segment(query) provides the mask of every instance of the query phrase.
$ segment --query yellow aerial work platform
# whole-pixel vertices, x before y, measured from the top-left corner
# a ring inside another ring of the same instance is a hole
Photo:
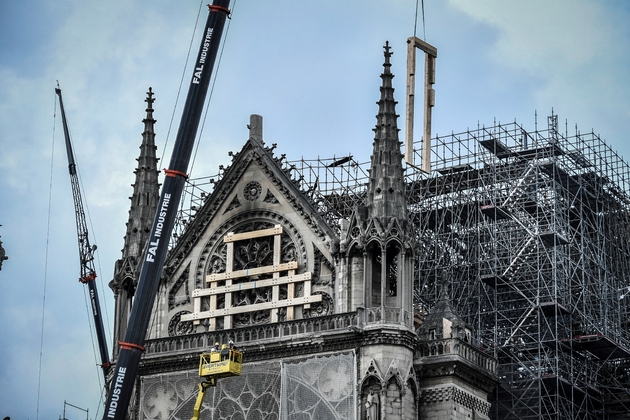
[[[219,378],[228,377],[241,374],[242,360],[242,354],[240,351],[233,349],[223,349],[223,350],[201,354],[199,370],[199,376],[204,377],[210,376],[212,377]]]
[[[202,353],[200,357],[199,374],[204,380],[198,384],[199,390],[193,412],[193,416],[190,420],[199,420],[202,405],[207,389],[211,386],[216,386],[216,380],[219,378],[224,378],[241,374],[242,362],[242,353],[234,348],[228,349],[217,351]]]

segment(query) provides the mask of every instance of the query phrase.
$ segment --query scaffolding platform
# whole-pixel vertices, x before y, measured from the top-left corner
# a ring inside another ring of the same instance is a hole
[[[496,221],[500,219],[510,219],[511,217],[508,212],[504,210],[501,206],[497,206],[492,204],[487,204],[480,207],[480,211],[486,216],[492,220]]]
[[[569,398],[578,403],[588,398],[589,407],[598,408],[603,407],[603,403],[601,399],[601,393],[594,388],[589,386],[581,387],[573,384],[565,378],[556,375],[551,374],[541,376],[541,381],[548,390],[557,392],[561,396],[565,398]]]
[[[596,357],[601,360],[624,358],[630,358],[630,351],[624,347],[605,336],[601,334],[593,334],[589,335],[574,336],[572,340],[572,345],[575,350],[582,351],[587,351]]]
[[[494,289],[498,287],[505,286],[509,286],[509,281],[507,277],[493,274],[486,274],[479,277],[481,281]]]
[[[544,231],[539,234],[540,238],[546,246],[550,247],[554,247],[560,245],[565,245],[569,243],[569,240],[563,235],[559,233],[551,231]]]
[[[500,159],[504,159],[510,157],[517,156],[509,147],[504,144],[497,138],[491,137],[490,139],[484,140],[480,140],[479,144],[495,155]]]
[[[542,311],[547,317],[551,317],[567,315],[571,313],[569,309],[557,302],[553,302],[542,302],[538,305]]]
[[[556,144],[551,144],[551,145],[535,148],[523,150],[515,151],[512,153],[522,159],[536,159],[552,157],[559,156],[566,153]]]

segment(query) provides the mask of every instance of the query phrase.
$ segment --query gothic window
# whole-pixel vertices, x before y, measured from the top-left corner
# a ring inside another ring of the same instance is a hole
[[[371,296],[367,297],[371,299],[371,304],[367,305],[373,307],[382,305],[382,299],[385,299],[385,306],[395,306],[400,303],[397,298],[399,295],[399,278],[400,248],[396,243],[388,246],[385,251],[385,259],[383,257],[380,246],[376,245],[372,246],[369,250],[369,279],[371,279]]]
[[[398,247],[394,245],[390,245],[387,249],[387,267],[386,271],[387,279],[387,291],[388,295],[392,297],[397,296],[398,292],[398,265],[399,251]]]
[[[369,254],[371,258],[369,262],[370,264],[371,288],[371,307],[381,306],[381,288],[382,256],[381,251],[379,245],[372,247]]]
[[[403,417],[404,420],[415,420],[419,417],[417,416],[416,401],[416,388],[411,380],[408,380],[405,386],[405,391],[402,397],[404,410]]]

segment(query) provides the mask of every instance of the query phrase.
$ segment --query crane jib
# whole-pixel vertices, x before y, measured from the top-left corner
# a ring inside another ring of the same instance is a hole
[[[138,280],[138,287],[135,294],[124,339],[120,346],[120,350],[108,395],[103,419],[125,420],[133,391],[153,307],[176,216],[196,135],[220,42],[224,24],[228,14],[229,0],[214,0],[209,13],[187,96],[168,169],[165,178],[142,264]]]
[[[111,364],[109,356],[105,331],[101,314],[100,302],[95,282],[96,276],[93,253],[97,247],[90,245],[86,219],[83,207],[83,201],[76,169],[76,165],[73,152],[67,120],[63,103],[62,93],[58,83],[58,87],[54,89],[58,96],[63,126],[69,169],[71,187],[73,195],[77,233],[81,277],[78,278],[81,283],[87,284],[89,291],[93,319],[101,360],[101,368],[106,382],[109,373]]]

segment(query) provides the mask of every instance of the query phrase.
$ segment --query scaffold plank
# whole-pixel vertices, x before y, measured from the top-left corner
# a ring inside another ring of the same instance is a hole
[[[214,287],[202,289],[197,289],[193,290],[192,297],[198,297],[216,295],[226,293],[234,293],[239,291],[280,285],[311,280],[311,272],[308,272],[300,274],[268,279],[247,282]]]
[[[297,269],[298,264],[295,260],[291,262],[268,266],[254,268],[221,273],[214,273],[206,276],[206,282],[213,282],[223,280],[254,276],[257,275],[266,274],[294,269]]]
[[[208,318],[213,318],[226,316],[257,311],[283,308],[284,307],[295,306],[319,302],[322,300],[322,295],[314,295],[270,302],[240,306],[228,308],[224,308],[181,315],[181,321],[193,321]]]

